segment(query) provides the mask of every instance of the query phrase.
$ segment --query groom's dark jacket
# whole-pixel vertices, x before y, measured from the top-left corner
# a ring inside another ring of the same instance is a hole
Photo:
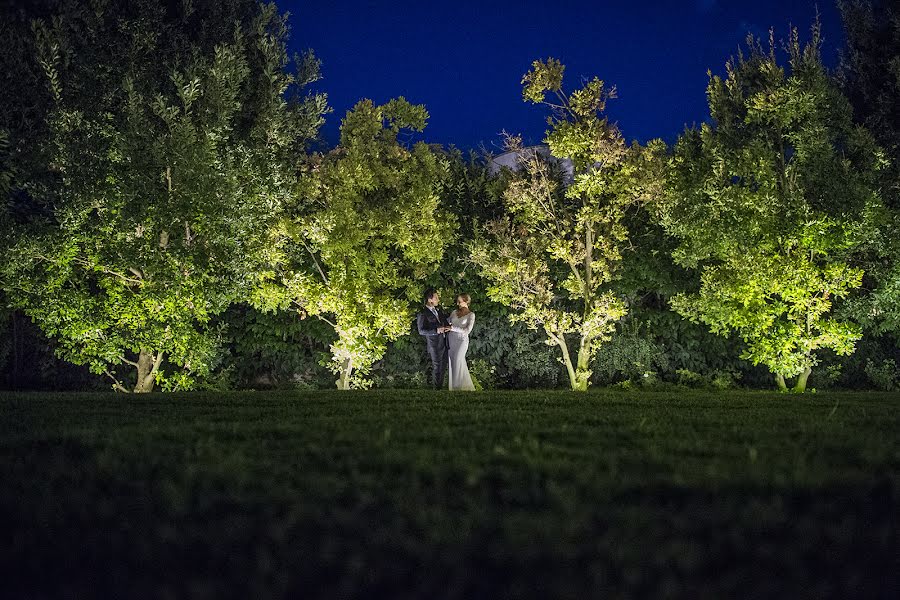
[[[449,326],[448,316],[437,306],[436,309],[438,316],[437,318],[426,305],[417,315],[417,325],[419,334],[425,337],[428,347],[443,347],[446,343],[446,334],[436,332],[439,327]]]

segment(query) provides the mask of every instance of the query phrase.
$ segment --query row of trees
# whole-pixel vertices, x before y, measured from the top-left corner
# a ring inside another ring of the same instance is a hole
[[[733,355],[768,368],[780,388],[801,391],[824,352],[849,355],[862,335],[892,335],[900,325],[898,250],[898,107],[900,35],[883,17],[892,9],[863,3],[842,5],[849,39],[841,70],[832,76],[821,63],[818,25],[805,45],[793,30],[782,47],[753,40],[708,85],[711,122],[685,132],[671,149],[660,141],[629,145],[604,112],[616,89],[595,78],[570,92],[564,88],[564,66],[556,60],[537,61],[523,79],[523,98],[548,110],[548,155],[508,138],[520,168],[494,175],[482,156],[465,159],[457,152],[406,139],[426,126],[427,110],[400,98],[380,106],[363,100],[344,117],[338,147],[316,152],[317,132],[328,110],[325,95],[309,91],[320,72],[314,55],[287,56],[287,19],[274,6],[243,0],[194,4],[147,0],[48,0],[5,14],[2,66],[8,79],[0,92],[0,187],[7,202],[0,216],[3,302],[38,325],[63,360],[88,367],[121,391],[176,390],[207,384],[228,369],[227,356],[267,327],[328,367],[341,390],[373,384],[372,367],[388,368],[403,352],[423,287],[474,292],[496,338],[511,327],[517,334],[503,342],[516,357],[521,380],[547,370],[548,351],[561,361],[571,389],[582,390],[617,363],[610,349],[644,325],[655,335],[681,327],[676,312],[700,330],[724,336]],[[660,357],[644,351],[642,370],[651,372]]]

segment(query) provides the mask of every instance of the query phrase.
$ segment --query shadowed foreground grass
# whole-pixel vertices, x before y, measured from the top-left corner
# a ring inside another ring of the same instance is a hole
[[[521,392],[450,395],[444,392],[381,392],[245,393],[147,396],[48,394],[0,395],[0,570],[0,597],[237,598],[290,597],[444,598],[663,597],[712,598],[895,598],[899,589],[900,397],[886,394],[822,394],[798,397],[753,393]]]

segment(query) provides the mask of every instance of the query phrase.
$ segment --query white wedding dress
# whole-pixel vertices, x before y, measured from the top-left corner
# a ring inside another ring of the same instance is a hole
[[[469,312],[460,318],[455,309],[448,318],[452,328],[448,335],[449,347],[448,355],[449,359],[449,390],[467,390],[471,391],[475,389],[466,362],[466,354],[469,343],[469,335],[474,327],[475,313]]]

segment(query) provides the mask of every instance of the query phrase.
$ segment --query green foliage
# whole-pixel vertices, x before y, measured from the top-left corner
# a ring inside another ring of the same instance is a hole
[[[448,173],[440,185],[440,203],[442,208],[454,214],[458,224],[458,235],[447,240],[439,269],[425,280],[423,287],[432,286],[440,291],[444,300],[452,303],[458,293],[470,293],[473,309],[478,315],[475,329],[471,335],[468,356],[470,372],[480,382],[482,389],[556,387],[560,374],[560,366],[553,350],[544,343],[545,336],[519,323],[509,323],[509,308],[491,300],[487,291],[492,285],[472,263],[469,244],[485,224],[504,215],[503,195],[509,184],[511,174],[505,171],[493,175],[484,157],[472,154],[465,156],[453,147],[442,154],[448,164]],[[426,384],[422,375],[427,371],[427,357],[423,341],[414,331],[411,338],[401,338],[392,344],[378,367],[380,387],[387,382],[395,387],[403,383],[413,387]]]
[[[493,176],[485,158],[472,153],[465,157],[459,150],[451,147],[445,151],[435,149],[448,168],[438,185],[439,204],[442,210],[453,215],[456,225],[456,233],[443,239],[443,250],[438,268],[421,281],[421,290],[432,287],[438,290],[444,300],[452,304],[458,293],[469,293],[480,317],[507,309],[490,301],[484,291],[489,284],[471,264],[469,244],[483,223],[503,215],[502,195],[507,183],[504,177]]]
[[[842,53],[838,81],[853,106],[855,121],[866,127],[886,153],[888,162],[879,174],[878,185],[886,210],[880,213],[867,242],[857,253],[857,261],[866,271],[863,294],[846,307],[847,314],[862,324],[866,330],[876,335],[884,333],[900,334],[900,26],[900,6],[895,2],[839,1],[846,34],[846,47]]]
[[[497,367],[489,363],[483,359],[475,359],[467,362],[468,366],[475,390],[480,391],[497,389],[497,384],[496,373]]]
[[[718,390],[724,390],[734,387],[739,375],[726,371],[716,371],[709,375],[704,375],[685,369],[680,369],[676,371],[678,377],[677,382],[680,385],[691,388]]]
[[[802,47],[795,29],[788,42],[789,70],[778,65],[774,49],[766,53],[751,39],[748,58],[741,55],[726,64],[727,77],[711,76],[708,93],[713,123],[685,133],[674,148],[667,192],[657,206],[664,226],[680,243],[673,256],[680,265],[701,271],[701,283],[698,293],[681,293],[672,299],[673,308],[691,320],[704,323],[715,333],[737,332],[747,344],[743,357],[755,364],[765,364],[783,385],[783,378],[799,375],[798,392],[816,361],[816,351],[827,347],[842,355],[850,354],[860,336],[860,326],[834,316],[832,303],[846,297],[861,284],[862,270],[851,265],[851,252],[861,244],[880,202],[872,184],[882,159],[867,132],[852,124],[850,107],[825,72],[820,59],[818,29],[814,27],[812,42]]]
[[[518,322],[510,322],[508,314],[488,315],[481,311],[478,315],[476,327],[471,336],[468,354],[470,361],[482,360],[486,366],[480,372],[482,384],[487,389],[494,387],[512,389],[554,387],[558,385],[561,372],[558,356],[552,347],[546,344],[546,337],[540,332],[535,331]],[[489,373],[487,365],[495,369]]]
[[[642,205],[626,214],[624,221],[629,233],[629,244],[623,248],[619,276],[610,286],[628,302],[629,316],[617,325],[617,331],[612,340],[601,348],[595,361],[595,379],[597,383],[611,383],[622,379],[645,382],[644,373],[655,373],[662,383],[683,383],[682,373],[693,373],[698,379],[694,387],[715,388],[720,378],[741,378],[753,381],[753,367],[738,358],[744,344],[734,336],[717,336],[710,333],[704,325],[690,322],[671,310],[670,301],[676,294],[695,291],[700,288],[699,274],[675,263],[671,256],[677,247],[677,240],[667,235],[651,211],[652,204]],[[650,188],[664,181],[665,147],[655,140],[648,144],[640,174]]]
[[[515,152],[520,162],[503,195],[507,216],[488,222],[472,245],[472,260],[490,283],[487,292],[491,300],[513,309],[512,320],[545,332],[548,344],[559,346],[572,389],[586,390],[591,376],[590,363],[595,350],[610,337],[616,322],[627,313],[622,300],[603,286],[615,278],[621,257],[620,248],[629,235],[623,224],[624,210],[642,194],[636,173],[641,149],[627,147],[617,127],[603,115],[607,99],[615,97],[615,90],[606,90],[602,81],[594,79],[568,96],[562,89],[563,67],[557,60],[535,61],[532,69],[523,78],[524,100],[547,105],[551,110],[546,141],[555,160],[548,160],[537,150],[523,147],[517,137],[508,139],[508,151]],[[571,181],[565,186],[558,159],[569,160],[574,168]],[[577,336],[578,350],[574,361],[566,337]]]
[[[480,382],[482,389],[552,388],[557,386],[562,374],[558,358],[554,350],[545,343],[545,337],[520,323],[510,323],[506,312],[488,304],[474,306],[478,316],[475,328],[471,335],[467,357],[470,373]],[[430,386],[425,378],[428,367],[427,355],[423,339],[413,330],[410,336],[403,336],[389,344],[383,358],[375,364],[372,371],[375,387],[394,388],[424,388]]]
[[[411,321],[409,325],[408,335],[402,336],[387,344],[383,357],[373,365],[372,372],[373,387],[380,388],[395,388],[418,389],[431,388],[430,384],[426,378],[429,363],[424,340],[418,333],[415,324]]]
[[[611,341],[603,345],[597,353],[594,365],[594,372],[601,382],[610,383],[620,380],[639,381],[669,369],[669,365],[666,349],[651,337],[642,333],[638,323],[637,327],[625,327],[614,336]]]
[[[12,188],[13,170],[11,162],[11,153],[9,136],[6,131],[0,129],[0,198],[5,199],[9,197]]]
[[[508,184],[508,177],[503,173],[493,176],[486,157],[473,153],[465,156],[458,149],[451,147],[441,154],[448,165],[447,176],[440,181],[440,199],[442,207],[456,216],[458,223],[458,235],[447,240],[442,269],[452,278],[452,272],[470,267],[465,258],[468,253],[468,241],[476,232],[481,224],[497,218],[504,214],[503,195]],[[467,281],[477,276],[477,272],[466,273]],[[452,284],[462,283],[451,278]]]
[[[86,367],[73,364],[56,357],[54,341],[48,339],[34,323],[19,311],[0,308],[0,390],[87,390],[100,391],[106,387],[102,378],[90,373]]]
[[[900,372],[895,361],[891,359],[884,360],[878,365],[870,359],[866,362],[865,372],[874,386],[878,389],[885,391],[895,391],[900,390]]]
[[[277,234],[278,252],[273,254],[274,270],[265,274],[256,302],[263,307],[293,307],[329,322],[338,337],[331,347],[330,367],[338,376],[338,388],[367,387],[373,383],[366,377],[372,365],[384,355],[386,343],[408,333],[412,315],[410,307],[421,299],[420,281],[437,268],[446,241],[454,235],[453,217],[439,208],[438,186],[446,174],[446,164],[423,142],[407,148],[397,140],[402,130],[420,131],[426,124],[427,111],[400,98],[379,107],[365,99],[349,111],[342,124],[340,146],[326,156],[313,158],[308,182],[294,206],[288,210]]]
[[[562,90],[562,86],[564,74],[564,66],[558,59],[550,58],[546,61],[537,60],[533,62],[531,70],[523,76],[522,82],[523,86],[523,99],[528,102],[538,104],[543,102],[547,92],[558,93]]]
[[[97,6],[89,12],[76,2],[63,2],[51,20],[35,22],[37,57],[45,79],[33,85],[49,86],[53,104],[45,116],[47,136],[40,151],[47,161],[38,166],[51,174],[20,172],[17,185],[34,206],[1,240],[8,259],[3,266],[2,282],[11,302],[35,320],[47,335],[57,340],[60,357],[112,378],[116,389],[127,390],[116,369],[129,365],[137,369],[134,391],[149,391],[159,382],[166,389],[187,389],[208,373],[215,359],[219,333],[208,326],[212,317],[243,296],[267,253],[266,224],[295,183],[287,161],[318,128],[325,102],[321,96],[291,102],[286,95],[290,86],[306,84],[286,72],[285,21],[273,5],[227,3],[203,13],[189,3],[169,13],[154,2],[132,2],[124,12],[117,2]],[[22,168],[38,168],[23,159]]]
[[[304,318],[295,311],[278,311],[263,313],[245,305],[233,305],[221,318],[227,325],[225,344],[227,355],[224,360],[231,377],[232,385],[241,388],[323,387],[331,383],[331,378],[321,364],[330,358],[329,347],[334,340],[334,332],[327,324],[317,319]]]
[[[364,100],[345,116],[339,147],[324,155],[305,155],[326,111],[325,97],[304,91],[320,74],[313,54],[287,59],[287,23],[276,7],[249,0],[161,4],[153,0],[43,0],[0,6],[0,67],[5,77],[0,93],[0,290],[1,316],[20,329],[0,335],[0,366],[33,361],[33,387],[92,386],[91,372],[108,376],[118,390],[324,385],[335,372],[339,387],[424,387],[427,362],[423,342],[409,326],[423,287],[434,286],[449,300],[469,292],[479,317],[469,350],[470,370],[482,389],[554,387],[564,371],[573,390],[593,384],[673,385],[715,389],[759,383],[767,368],[780,381],[799,374],[799,390],[816,364],[815,386],[896,386],[896,334],[900,329],[900,31],[894,2],[840,1],[848,42],[836,80],[820,64],[818,26],[805,47],[794,30],[785,44],[787,63],[755,41],[708,84],[712,122],[683,134],[671,152],[660,141],[629,147],[604,112],[617,91],[596,77],[570,92],[564,89],[565,68],[559,60],[535,61],[522,80],[523,99],[548,109],[547,151],[508,140],[519,166],[495,176],[484,157],[403,141],[426,126],[428,111],[399,97],[381,106]],[[25,381],[7,369],[6,386]]]
[[[879,336],[872,335],[869,331],[858,343],[856,350],[851,356],[840,356],[830,351],[823,351],[820,359],[820,363],[811,378],[811,382],[819,389],[873,389],[873,380],[866,374],[866,368],[870,362],[878,367],[886,361],[893,361],[900,364],[900,349],[891,335],[887,334]]]
[[[900,209],[900,117],[900,9],[896,2],[881,0],[839,0],[838,4],[842,15],[846,37],[846,45],[841,54],[841,63],[836,78],[853,106],[855,120],[867,128],[890,158],[890,162],[880,175],[880,185],[884,202],[895,211]]]

